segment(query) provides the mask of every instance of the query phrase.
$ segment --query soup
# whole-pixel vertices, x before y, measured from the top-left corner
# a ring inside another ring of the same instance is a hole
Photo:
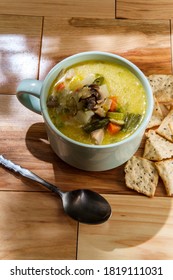
[[[53,83],[48,94],[47,103],[48,112],[51,119],[56,128],[68,137],[79,142],[90,144],[102,145],[111,144],[123,140],[132,134],[140,124],[144,116],[146,108],[146,98],[144,89],[138,78],[126,68],[118,64],[101,61],[89,61],[83,63],[77,64],[61,71]]]

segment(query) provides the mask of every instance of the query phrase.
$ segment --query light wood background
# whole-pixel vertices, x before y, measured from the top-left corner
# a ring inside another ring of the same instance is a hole
[[[93,0],[49,0],[15,0],[0,0],[0,153],[24,167],[29,169],[50,182],[60,186],[64,191],[76,188],[90,188],[100,193],[107,198],[111,205],[113,212],[109,221],[101,225],[93,226],[79,224],[67,217],[63,212],[60,200],[40,186],[0,168],[0,259],[148,259],[173,259],[173,237],[172,233],[173,221],[173,212],[172,199],[167,197],[163,184],[160,179],[155,198],[149,199],[126,188],[124,181],[124,166],[106,172],[90,172],[80,171],[62,162],[52,151],[48,142],[42,117],[29,111],[19,103],[15,95],[17,86],[21,80],[27,78],[44,79],[48,71],[58,62],[69,55],[82,51],[94,50],[107,51],[121,55],[131,60],[147,75],[154,73],[172,74],[172,14],[173,6],[172,1],[139,1],[109,0],[105,1]],[[144,140],[137,154],[142,156]]]
[[[139,19],[169,19],[173,18],[173,2],[170,0],[158,0],[160,1],[154,0],[145,0],[147,1],[141,0],[137,1],[125,0],[116,0],[116,17],[122,18]]]

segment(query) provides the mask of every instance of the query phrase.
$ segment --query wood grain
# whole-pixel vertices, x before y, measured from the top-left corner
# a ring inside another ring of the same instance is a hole
[[[171,51],[172,59],[173,57],[173,20],[171,20]],[[171,58],[172,70],[173,68],[173,59],[172,60]]]
[[[14,94],[17,86],[20,80],[27,78],[37,78],[38,74],[38,68],[41,38],[42,24],[42,17],[32,17],[13,15],[15,16],[0,15],[0,55],[1,59],[0,80],[0,93],[7,93]]]
[[[116,0],[116,17],[118,18],[139,19],[171,19],[173,16],[173,4],[172,0],[158,0],[160,1],[154,0],[147,1],[143,0],[136,1],[128,0]]]
[[[47,193],[37,193],[15,192],[6,192],[0,191],[0,239],[1,243],[0,250],[0,259],[6,260],[37,259],[52,259],[76,259],[76,249],[77,227],[77,223],[65,215],[62,209],[61,202],[57,197]]]
[[[43,39],[42,46],[42,52],[40,66],[40,79],[43,79],[47,73],[57,62],[70,55],[83,51],[95,50],[112,52],[123,56],[135,63],[147,75],[154,73],[171,73],[171,63],[170,40],[170,24],[168,20],[148,21],[114,20],[110,19],[68,18],[63,19],[46,17],[44,21]]]
[[[98,0],[75,0],[71,1],[67,0],[29,0],[31,1],[25,0],[16,0],[15,2],[12,0],[0,0],[0,10],[2,14],[13,14],[24,15],[47,16],[56,16],[60,17],[69,16],[81,16],[98,17],[102,17],[106,16],[111,18],[115,18],[115,0],[100,1]]]
[[[91,260],[97,259],[98,260],[133,260],[137,259],[144,260],[172,260],[173,256],[173,252],[169,249],[173,247],[173,236],[171,230],[173,223],[173,206],[171,198],[155,198],[152,200],[141,197],[137,198],[124,195],[107,195],[106,197],[112,206],[113,212],[109,221],[104,224],[90,227],[80,224],[79,231],[78,260],[90,259]]]

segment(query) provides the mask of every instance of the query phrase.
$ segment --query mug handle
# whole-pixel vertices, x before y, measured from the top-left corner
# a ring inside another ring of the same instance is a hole
[[[32,79],[26,79],[21,81],[17,88],[17,97],[18,99],[25,107],[38,114],[41,114],[40,97],[41,90],[43,83],[43,81]]]

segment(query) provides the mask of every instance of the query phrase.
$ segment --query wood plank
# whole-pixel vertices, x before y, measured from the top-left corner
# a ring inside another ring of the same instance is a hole
[[[172,70],[173,68],[173,20],[171,20],[171,47],[172,61]]]
[[[171,229],[173,226],[173,206],[171,198],[161,198],[147,199],[143,197],[138,198],[118,195],[107,195],[106,197],[112,206],[113,212],[111,217],[105,224],[97,225],[89,227],[85,225],[80,224],[79,228],[78,249],[78,254],[77,259],[80,260],[88,259],[93,260],[132,260],[136,259],[141,260],[173,260],[173,251],[169,249],[173,247],[173,237]]]
[[[128,194],[138,197],[139,195],[125,186],[124,175],[124,165],[111,170],[100,172],[88,172],[76,169],[63,162],[53,152],[48,142],[45,128],[42,117],[30,111],[20,104],[16,97],[13,95],[0,95],[0,111],[2,114],[0,120],[0,154],[2,154],[9,159],[24,167],[29,169],[41,177],[55,185],[59,185],[65,191],[78,188],[90,188],[101,193],[122,194]],[[23,179],[19,176],[15,176],[3,168],[0,167],[0,190],[21,190],[26,192],[35,191],[44,191],[46,190],[42,187],[25,179]],[[166,196],[165,188],[163,186],[162,182],[160,181],[156,192],[156,196]],[[144,141],[143,141],[140,148],[137,153],[138,155],[142,155],[143,151]]]
[[[52,260],[63,259],[76,259],[76,253],[77,223],[65,215],[62,209],[61,202],[53,195],[46,193],[7,192],[0,191],[0,238],[1,242],[0,251],[0,259],[7,260],[16,259],[20,260],[35,259],[47,260],[48,259]]]
[[[144,0],[135,1],[129,0],[116,0],[116,18],[140,19],[169,19],[173,17],[173,4],[172,0],[151,0],[147,2]]]
[[[64,58],[77,52],[95,50],[112,52],[123,56],[135,63],[146,75],[154,73],[171,73],[171,63],[170,40],[170,25],[169,21],[165,20],[150,21],[130,20],[97,19],[81,18],[54,18],[46,17],[44,23],[42,50],[40,69],[40,79],[44,78],[48,71],[58,62]]]
[[[12,95],[0,95],[0,110],[1,114],[0,123],[0,153],[19,164],[26,168],[30,169],[39,175],[50,181],[54,182],[54,167],[56,170],[56,161],[60,161],[54,154],[51,149],[47,139],[47,136],[42,116],[32,112],[27,109],[17,100],[16,96]],[[0,168],[1,180],[0,185],[0,189],[7,190],[13,190],[34,191],[45,190],[45,189],[36,184],[31,183],[27,180],[21,180],[20,176],[16,177],[3,168]],[[61,178],[59,181],[61,182]]]
[[[18,15],[10,16],[4,15],[0,15],[0,48],[1,52],[0,54],[1,58],[0,81],[1,86],[0,89],[0,93],[10,93],[14,94],[17,86],[20,80],[27,78],[37,78],[38,74],[38,68],[40,49],[40,45],[42,25],[42,18],[40,17],[16,16]]]
[[[0,9],[1,13],[6,14],[30,15],[43,16],[54,16],[63,17],[64,15],[69,16],[81,16],[98,17],[102,17],[106,16],[111,18],[115,18],[115,0],[100,1],[98,0],[75,0],[71,1],[67,0],[29,0],[31,1],[25,0],[16,0],[15,2],[12,0],[0,0]]]

